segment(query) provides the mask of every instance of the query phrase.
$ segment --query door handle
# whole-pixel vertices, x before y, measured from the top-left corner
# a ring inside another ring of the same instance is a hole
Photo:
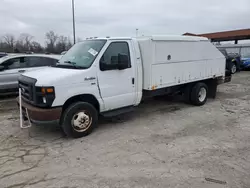
[[[26,72],[24,71],[26,70],[20,70],[17,72],[22,73]]]
[[[135,80],[136,79],[132,78],[132,84],[134,85]]]

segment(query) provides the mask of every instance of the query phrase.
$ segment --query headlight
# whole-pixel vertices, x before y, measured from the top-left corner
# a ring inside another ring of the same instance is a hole
[[[36,87],[36,95],[35,93],[36,99],[36,105],[40,107],[51,107],[52,104],[55,98],[55,91],[54,87]]]

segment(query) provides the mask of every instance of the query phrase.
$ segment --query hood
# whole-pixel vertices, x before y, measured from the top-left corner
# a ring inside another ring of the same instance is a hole
[[[83,75],[85,73],[83,72],[88,72],[87,70],[79,69],[71,69],[61,68],[51,67],[47,67],[41,69],[29,71],[24,73],[23,75],[29,77],[33,78],[37,80],[36,85],[39,86],[56,86],[66,84],[70,84],[79,83],[79,75]],[[83,78],[85,77],[83,76],[82,76]]]

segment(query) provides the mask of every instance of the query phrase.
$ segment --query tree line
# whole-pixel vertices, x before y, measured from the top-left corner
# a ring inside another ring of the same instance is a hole
[[[13,34],[6,34],[1,37],[0,38],[0,52],[15,53],[46,53],[59,54],[62,52],[67,50],[73,45],[69,37],[64,37],[66,36],[56,34],[54,31],[50,31],[45,34],[45,46],[41,45],[39,42],[35,41],[33,36],[27,33],[25,33],[21,34],[17,39]],[[80,37],[79,39],[78,37],[77,42],[81,41]]]

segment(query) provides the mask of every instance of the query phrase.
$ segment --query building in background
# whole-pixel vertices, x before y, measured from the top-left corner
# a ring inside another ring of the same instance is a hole
[[[241,40],[249,40],[249,44],[250,42],[250,29],[244,29],[240,30],[237,30],[227,31],[211,33],[199,34],[188,33],[184,33],[183,35],[192,36],[200,36],[208,38],[212,41],[210,42],[218,43],[228,41],[234,41],[235,44],[238,44],[238,41]]]

